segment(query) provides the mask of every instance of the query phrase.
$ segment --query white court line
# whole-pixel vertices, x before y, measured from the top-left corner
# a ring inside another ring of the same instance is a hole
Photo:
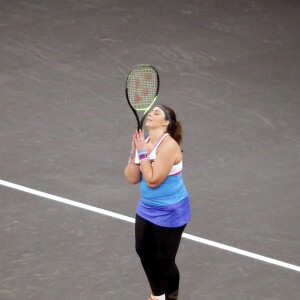
[[[24,192],[38,196],[70,205],[91,211],[108,216],[132,223],[135,223],[135,219],[121,214],[116,213],[106,210],[95,207],[71,200],[62,197],[56,196],[36,190],[26,187],[9,182],[0,179],[0,185],[1,185]],[[272,264],[285,268],[300,272],[300,266],[295,265],[284,262],[264,256],[260,255],[216,242],[198,237],[190,234],[183,233],[183,238],[185,238],[197,242],[241,255]]]

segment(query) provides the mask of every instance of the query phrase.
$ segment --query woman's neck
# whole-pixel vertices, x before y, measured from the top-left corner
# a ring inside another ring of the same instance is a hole
[[[166,132],[164,130],[158,129],[154,129],[156,130],[149,130],[149,138],[151,143],[153,144],[157,144],[162,137]]]

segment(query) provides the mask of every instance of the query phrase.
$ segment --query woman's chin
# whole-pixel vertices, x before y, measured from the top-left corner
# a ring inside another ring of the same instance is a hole
[[[149,130],[153,130],[159,128],[159,126],[151,121],[146,121],[145,126],[149,132]]]
[[[147,129],[152,128],[151,123],[151,121],[146,121],[145,126]]]

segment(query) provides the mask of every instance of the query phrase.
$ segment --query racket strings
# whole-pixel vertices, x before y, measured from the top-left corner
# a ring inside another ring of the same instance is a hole
[[[137,68],[133,70],[128,79],[127,84],[128,97],[130,102],[134,109],[139,110],[137,111],[145,110],[152,104],[157,94],[158,85],[158,81],[156,73],[151,67],[140,67],[142,68]]]

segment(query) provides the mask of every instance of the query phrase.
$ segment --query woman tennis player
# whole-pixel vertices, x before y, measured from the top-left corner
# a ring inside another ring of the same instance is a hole
[[[137,206],[135,229],[136,249],[149,282],[152,294],[148,300],[177,300],[178,296],[180,275],[175,260],[182,234],[186,225],[191,218],[189,197],[182,178],[182,152],[180,146],[182,139],[182,125],[177,121],[175,112],[170,108],[164,105],[157,105],[147,114],[146,125],[149,135],[145,140],[144,131],[136,131],[132,138],[132,146],[130,158],[124,172],[129,183],[134,184],[140,183],[140,199]]]

